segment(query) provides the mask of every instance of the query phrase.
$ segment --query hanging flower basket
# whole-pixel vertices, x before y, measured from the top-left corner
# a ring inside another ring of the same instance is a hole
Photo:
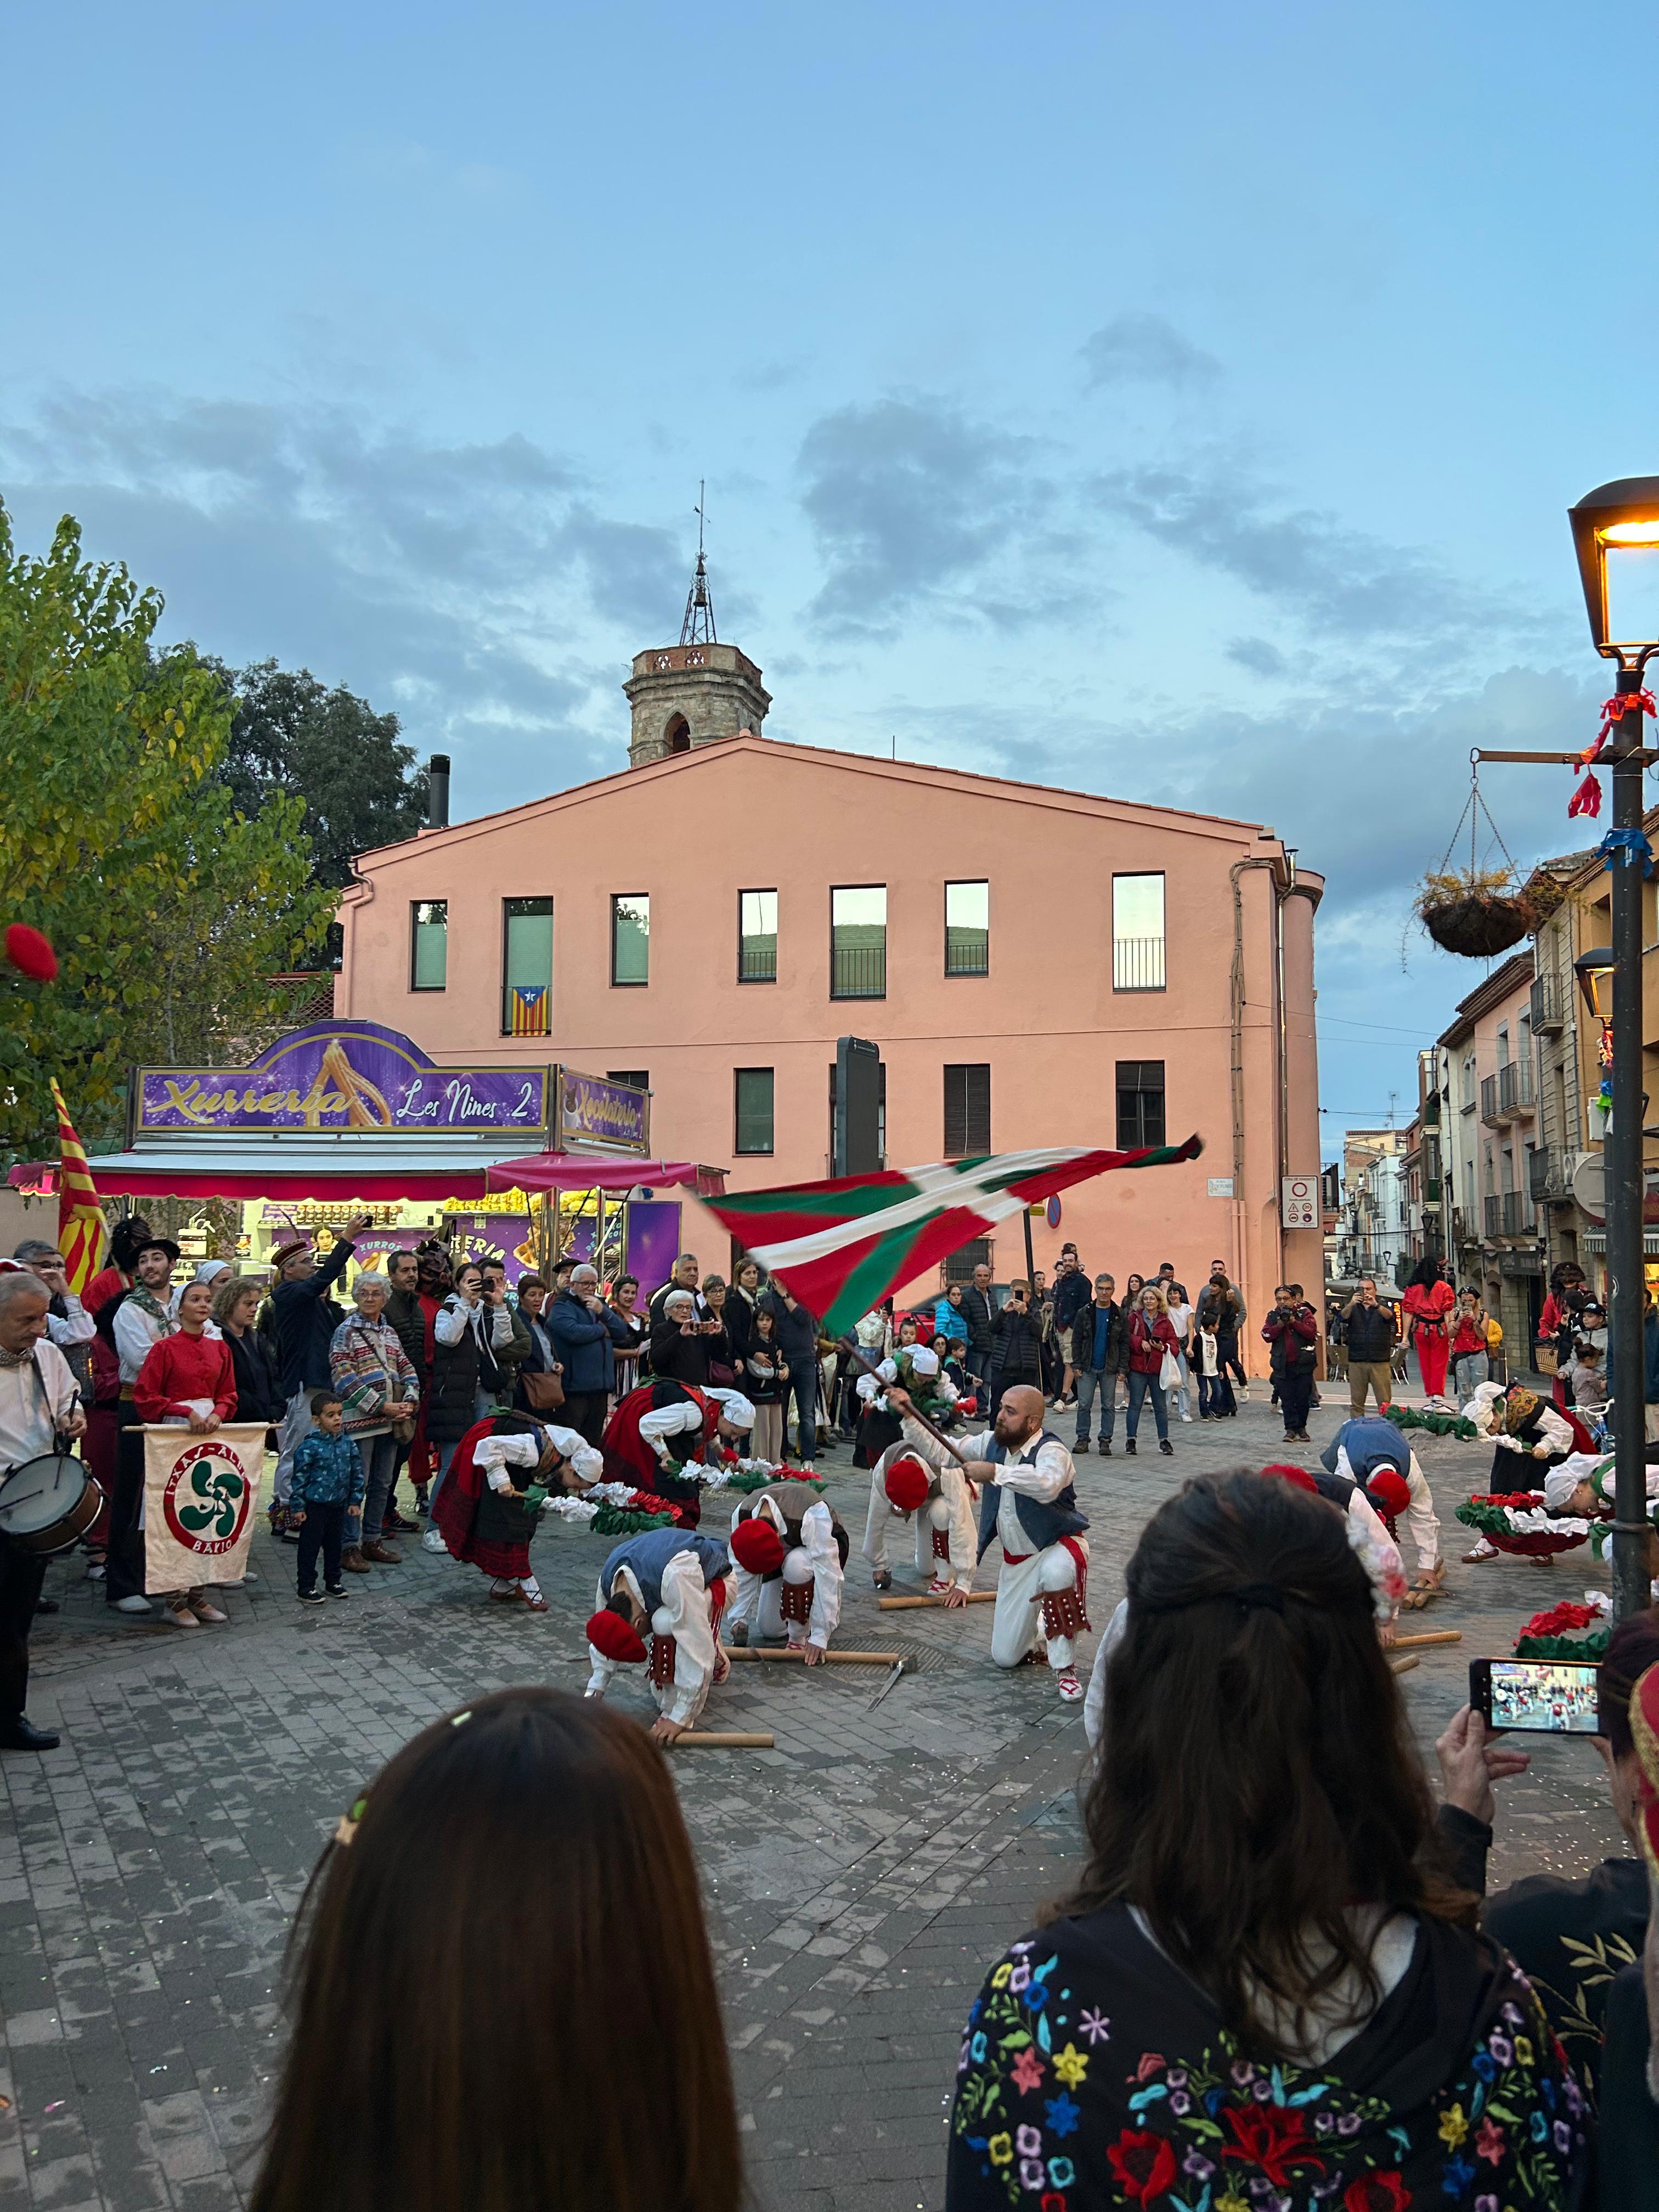
[[[1431,872],[1424,878],[1414,908],[1430,937],[1444,950],[1468,958],[1488,958],[1508,950],[1526,936],[1529,924],[1524,902],[1516,889],[1513,871],[1506,868],[1486,872]]]

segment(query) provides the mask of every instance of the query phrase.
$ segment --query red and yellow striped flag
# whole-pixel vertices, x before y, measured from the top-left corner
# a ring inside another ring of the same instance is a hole
[[[53,1078],[52,1090],[58,1116],[60,1146],[58,1241],[70,1290],[79,1297],[102,1262],[105,1226],[84,1147],[70,1120],[60,1087]]]

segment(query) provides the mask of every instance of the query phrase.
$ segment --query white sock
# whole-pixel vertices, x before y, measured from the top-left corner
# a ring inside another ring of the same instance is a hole
[[[519,1586],[528,1598],[534,1600],[541,1595],[536,1577],[532,1574],[519,1578]]]

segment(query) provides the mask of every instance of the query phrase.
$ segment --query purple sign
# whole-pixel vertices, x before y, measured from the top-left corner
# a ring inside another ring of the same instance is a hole
[[[453,1234],[450,1249],[453,1264],[458,1267],[466,1261],[479,1262],[489,1259],[503,1261],[509,1286],[515,1286],[525,1273],[536,1271],[531,1220],[525,1217],[498,1215],[475,1215],[453,1218]]]
[[[644,1152],[648,1149],[650,1093],[645,1090],[561,1067],[556,1147],[605,1148],[625,1152]]]
[[[638,1278],[642,1301],[670,1279],[674,1261],[680,1253],[681,1206],[677,1202],[655,1202],[650,1204],[633,1203],[627,1208],[627,1272]]]
[[[302,1129],[400,1133],[514,1131],[533,1138],[548,1127],[550,1072],[546,1067],[461,1069],[438,1066],[407,1037],[371,1022],[331,1019],[289,1034],[241,1070],[143,1069],[137,1073],[137,1131]]]

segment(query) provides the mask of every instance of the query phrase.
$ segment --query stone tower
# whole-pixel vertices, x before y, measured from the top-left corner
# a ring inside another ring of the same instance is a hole
[[[701,544],[678,646],[645,650],[635,657],[631,677],[623,687],[631,708],[630,766],[638,766],[734,735],[744,728],[758,733],[771,701],[761,681],[762,671],[738,649],[717,641],[703,553]]]

